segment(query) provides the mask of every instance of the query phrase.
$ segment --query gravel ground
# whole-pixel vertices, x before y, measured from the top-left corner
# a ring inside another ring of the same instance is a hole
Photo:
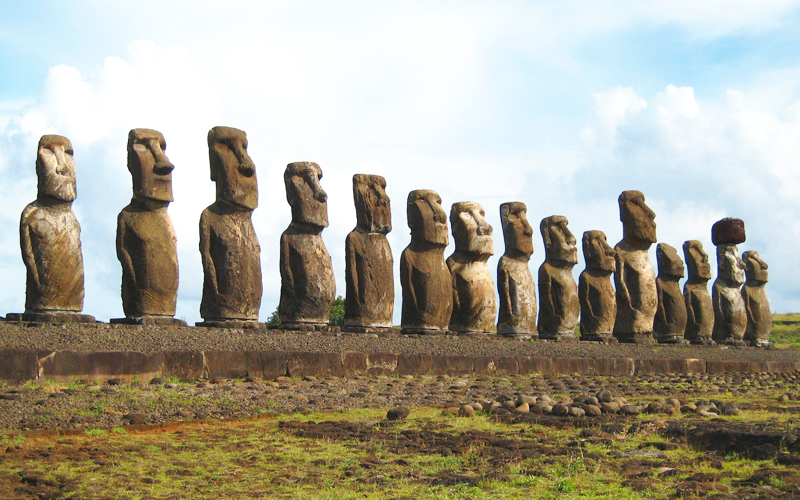
[[[792,413],[800,413],[800,374],[728,374],[720,375],[692,374],[670,375],[661,374],[632,377],[602,377],[522,375],[502,377],[474,376],[426,376],[327,378],[306,377],[302,379],[279,377],[274,380],[239,380],[217,379],[210,382],[185,382],[160,378],[128,384],[113,379],[104,384],[75,382],[66,384],[35,382],[19,385],[0,384],[0,430],[41,430],[107,428],[137,424],[162,424],[167,422],[255,417],[266,413],[275,414],[321,412],[342,412],[357,408],[389,409],[400,406],[411,408],[430,407],[445,409],[478,402],[513,400],[521,394],[535,395],[548,394],[556,401],[572,402],[574,397],[593,395],[604,389],[631,402],[646,403],[673,397],[692,402],[718,397],[739,402],[741,409],[778,411]]]
[[[800,361],[800,351],[780,349],[744,349],[710,346],[670,345],[647,346],[624,344],[607,345],[585,342],[569,344],[538,341],[523,341],[494,337],[488,339],[452,336],[419,337],[385,336],[362,334],[301,333],[272,330],[267,332],[237,329],[146,327],[98,323],[90,325],[52,325],[31,327],[15,323],[0,323],[0,349],[12,348],[46,350],[113,351],[155,352],[166,350],[216,350],[233,351],[268,350],[330,352],[354,352],[416,354],[573,357],[602,358],[696,358],[710,360],[787,361]]]

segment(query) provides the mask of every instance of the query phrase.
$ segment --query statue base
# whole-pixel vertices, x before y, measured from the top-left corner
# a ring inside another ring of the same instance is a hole
[[[493,332],[477,331],[453,331],[454,334],[462,337],[485,338],[496,338],[496,336]]]
[[[700,338],[688,339],[691,345],[706,345],[711,346],[717,344],[709,337],[698,337]]]
[[[742,348],[748,347],[748,345],[743,339],[733,338],[729,338],[727,339],[715,339],[716,345],[724,346]]]
[[[657,338],[657,343],[662,344],[670,344],[674,345],[681,344],[689,344],[689,341],[683,337],[678,335],[671,335],[666,336],[662,336]]]
[[[318,332],[337,333],[341,331],[340,327],[324,323],[309,323],[295,322],[293,323],[282,323],[279,329],[294,331],[306,331],[310,332],[314,331]]]
[[[657,342],[653,336],[652,332],[647,332],[645,333],[615,333],[614,335],[617,339],[619,343],[623,343],[642,344],[646,345],[650,344],[654,344]]]
[[[184,327],[188,326],[186,322],[170,316],[165,316],[145,315],[131,317],[110,319],[111,324],[139,325],[144,326],[165,326]]]
[[[260,330],[266,331],[266,324],[253,320],[206,320],[206,321],[194,323],[196,327],[217,328],[240,329]]]
[[[391,327],[384,327],[362,326],[344,326],[340,328],[342,332],[355,333],[364,333],[387,334],[398,334],[400,332]]]
[[[589,334],[583,333],[585,334],[581,334],[580,341],[596,342],[606,344],[614,344],[618,343],[618,338],[614,337],[612,333],[607,333],[603,334],[597,333]]]
[[[573,331],[567,332],[544,332],[540,331],[538,334],[538,340],[542,340],[550,342],[565,343],[578,343],[579,339],[575,336]]]
[[[538,334],[531,333],[527,332],[507,332],[499,333],[498,331],[498,337],[513,339],[524,340],[534,340],[538,338]]]
[[[405,335],[436,336],[451,335],[454,333],[449,330],[443,329],[431,329],[425,328],[405,327],[401,329],[401,334]]]
[[[38,323],[57,324],[80,323],[97,323],[95,317],[77,312],[63,311],[43,311],[41,312],[7,313],[5,320],[9,321]]]

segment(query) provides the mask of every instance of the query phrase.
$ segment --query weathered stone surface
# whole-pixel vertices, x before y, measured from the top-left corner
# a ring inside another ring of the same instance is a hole
[[[183,380],[196,380],[202,378],[204,371],[204,353],[201,351],[163,351],[163,356],[162,375],[166,377],[171,376],[177,377]]]
[[[247,140],[244,131],[227,127],[215,127],[208,133],[208,142],[212,181],[216,182],[216,201],[202,212],[200,223],[200,250],[204,273],[203,295],[200,310],[201,316],[207,321],[243,320],[248,321],[257,321],[262,295],[262,283],[260,259],[260,246],[251,220],[252,212],[258,205],[258,192],[255,166],[247,153]]]
[[[142,324],[186,324],[173,318],[176,308],[178,284],[178,266],[176,234],[166,208],[172,200],[172,171],[174,167],[165,154],[166,144],[162,133],[148,129],[132,129],[128,138],[128,168],[132,176],[133,186],[133,197],[130,204],[124,208],[118,216],[116,243],[117,256],[122,266],[122,303],[127,322]]]
[[[737,245],[746,241],[746,236],[744,222],[740,219],[727,217],[720,220],[713,224],[712,229],[712,243],[716,246],[724,244],[733,244]]]
[[[683,243],[683,249],[688,269],[688,278],[684,286],[684,298],[687,314],[687,323],[684,337],[693,344],[709,345],[714,343],[712,339],[714,320],[714,312],[712,299],[707,288],[707,283],[711,278],[711,271],[708,256],[703,250],[702,243],[696,240],[689,240]]]
[[[527,219],[527,208],[523,202],[509,202],[501,204],[500,209],[505,245],[505,251],[498,264],[497,273],[499,300],[499,311],[497,333],[504,336],[527,338],[538,336],[536,328],[537,305],[535,283],[529,267],[529,261],[533,251],[532,235],[533,231]]]
[[[428,334],[445,333],[451,318],[453,307],[452,277],[443,257],[444,251],[449,241],[447,230],[447,217],[441,205],[441,197],[433,190],[415,190],[410,192],[407,201],[407,212],[408,224],[411,231],[411,241],[401,255],[400,270],[400,278],[402,290],[402,326],[404,334]]]
[[[657,279],[658,306],[654,322],[654,333],[658,343],[683,343],[687,320],[687,313],[685,301],[681,291],[679,281],[684,275],[684,265],[677,253],[676,248],[661,242],[657,247],[657,261],[659,272]]]
[[[321,236],[322,230],[328,226],[327,205],[327,195],[320,185],[322,171],[315,162],[297,162],[288,164],[284,174],[287,199],[292,211],[292,221],[281,237],[280,259],[281,289],[279,312],[285,327],[292,328],[292,324],[328,324],[336,289],[331,258]]]
[[[288,353],[281,351],[205,351],[204,356],[206,375],[210,380],[217,377],[234,378],[257,377],[265,379],[273,379],[287,374],[287,359]]]
[[[485,213],[480,204],[473,202],[460,202],[452,205],[450,216],[451,228],[455,242],[455,250],[446,262],[452,276],[453,288],[453,310],[449,326],[451,330],[461,333],[481,332],[486,333],[492,332],[497,312],[494,284],[487,263],[488,258],[493,255],[492,226],[485,220]]]
[[[20,222],[20,240],[22,256],[27,271],[25,312],[21,317],[26,321],[38,321],[30,314],[51,314],[55,320],[64,315],[79,322],[95,320],[90,316],[77,314],[82,310],[84,297],[84,272],[80,238],[80,226],[72,210],[72,203],[76,197],[76,173],[71,142],[65,137],[54,135],[45,135],[39,140],[36,167],[38,182],[38,198],[23,210]]]
[[[110,378],[122,378],[129,382],[135,377],[144,380],[149,380],[161,373],[163,362],[163,353],[120,352],[118,351],[96,352],[72,351],[67,350],[55,352],[45,357],[38,359],[40,378],[56,381],[66,381],[82,379],[104,382]]]
[[[538,276],[539,300],[538,334],[541,339],[563,340],[562,339],[575,339],[574,331],[579,319],[580,309],[577,285],[572,274],[572,268],[578,263],[577,254],[576,239],[567,227],[568,221],[566,217],[555,215],[541,220],[540,228],[546,251],[545,262],[540,266]]]
[[[391,327],[394,301],[393,257],[386,235],[392,230],[391,221],[390,200],[385,190],[386,184],[384,177],[377,175],[358,174],[353,176],[353,189],[357,218],[357,227],[347,235],[345,244],[346,266],[346,291],[344,323],[346,327]]]
[[[38,375],[38,359],[37,352],[33,350],[21,349],[2,349],[0,352],[0,380],[16,383],[21,383],[30,380],[36,379]]]
[[[769,340],[772,326],[772,318],[769,303],[765,291],[765,286],[768,281],[768,267],[756,251],[746,251],[741,255],[746,267],[746,281],[742,290],[742,294],[747,314],[747,327],[744,338],[750,345],[758,347],[765,347],[773,345]]]
[[[738,250],[736,244],[720,244],[716,248],[718,268],[718,275],[713,285],[712,294],[712,300],[714,305],[715,319],[713,333],[713,338],[717,343],[732,345],[744,345],[744,336],[747,325],[747,314],[740,288],[745,282],[744,262],[738,257]]]
[[[609,342],[613,337],[613,330],[616,312],[616,303],[615,292],[610,279],[616,268],[615,252],[607,243],[606,235],[602,231],[595,230],[583,232],[582,245],[586,265],[586,269],[580,274],[579,281],[580,322],[581,340]]]
[[[656,242],[656,233],[655,214],[645,203],[644,195],[639,191],[625,191],[619,196],[620,218],[623,224],[623,240],[616,245],[616,263],[615,280],[617,304],[617,311],[614,328],[614,334],[620,342],[653,343],[652,329],[658,303],[656,285],[656,277],[649,259],[648,250],[652,244]]]

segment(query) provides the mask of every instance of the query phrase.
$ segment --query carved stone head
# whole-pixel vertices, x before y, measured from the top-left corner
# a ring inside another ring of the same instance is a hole
[[[526,205],[521,202],[510,202],[501,204],[500,209],[500,213],[505,244],[505,254],[512,256],[524,256],[529,258],[533,253],[533,245],[532,240],[533,230],[526,216],[527,210]]]
[[[447,217],[441,205],[442,201],[438,193],[432,190],[421,189],[409,192],[407,202],[407,218],[409,227],[411,231],[412,241],[419,241],[441,246],[446,246],[449,242],[447,227]]]
[[[451,208],[450,217],[451,228],[455,242],[456,251],[482,255],[490,255],[494,254],[492,237],[493,227],[485,220],[485,212],[481,205],[475,202],[466,201],[453,204]]]
[[[133,190],[134,194],[152,200],[167,202],[173,201],[172,186],[172,172],[174,167],[165,154],[166,145],[164,137],[160,132],[149,129],[140,128],[131,130],[129,134],[127,147],[128,155],[128,168],[132,176]]]
[[[637,246],[649,247],[653,243],[657,242],[656,235],[655,213],[645,204],[645,198],[642,192],[633,190],[622,192],[618,199],[620,211],[620,219],[623,224],[623,240]]]
[[[571,265],[575,265],[578,261],[577,254],[576,239],[567,227],[568,223],[568,219],[564,216],[554,215],[543,219],[540,224],[540,229],[544,242],[546,253],[546,260],[556,263],[562,263]]]
[[[684,264],[678,255],[675,248],[665,243],[661,243],[657,245],[656,253],[658,269],[660,278],[666,280],[672,280],[676,281],[684,277],[685,269]]]
[[[222,200],[248,210],[254,210],[258,205],[258,190],[255,166],[247,152],[248,142],[245,132],[231,127],[217,126],[209,131],[207,139],[209,151],[211,178],[216,184],[216,194],[217,200]]]
[[[584,232],[582,240],[582,246],[587,269],[593,269],[609,273],[613,273],[616,268],[615,256],[616,252],[607,242],[606,234],[602,231],[594,230]]]
[[[384,177],[378,175],[356,174],[353,178],[353,191],[358,227],[365,232],[388,234],[391,230],[391,213],[390,200],[385,190],[386,182]]]
[[[718,278],[730,281],[740,285],[745,284],[745,263],[738,257],[736,245],[730,244],[717,245]]]
[[[711,280],[711,268],[708,255],[705,253],[701,242],[696,240],[689,240],[684,242],[683,247],[684,254],[688,270],[689,280],[695,282]]]
[[[762,260],[756,251],[747,251],[742,254],[742,258],[746,266],[746,271],[747,281],[762,284],[768,282],[768,265]]]
[[[76,171],[71,142],[66,137],[55,135],[44,135],[39,140],[36,167],[38,182],[38,197],[51,197],[66,202],[73,202],[76,197]]]
[[[296,162],[288,164],[284,174],[284,179],[286,190],[287,200],[291,207],[292,215],[292,223],[303,224],[320,228],[328,227],[327,200],[327,195],[320,184],[322,173],[321,168],[314,162]]]

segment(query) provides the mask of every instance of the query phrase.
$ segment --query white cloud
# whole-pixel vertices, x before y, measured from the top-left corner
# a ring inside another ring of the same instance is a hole
[[[711,250],[710,225],[724,215],[745,219],[749,239],[740,249],[756,249],[774,269],[793,269],[793,249],[800,245],[800,224],[795,222],[800,203],[796,195],[800,186],[800,118],[795,111],[800,101],[783,103],[791,112],[765,110],[750,100],[750,92],[729,90],[720,102],[703,103],[696,100],[692,88],[671,86],[646,100],[627,89],[616,88],[596,94],[596,117],[584,131],[583,165],[573,178],[580,195],[592,198],[608,196],[626,189],[638,189],[644,192],[657,214],[659,239],[678,247],[685,239],[699,239]],[[775,272],[768,290],[778,310],[796,308],[798,290],[790,273]]]

